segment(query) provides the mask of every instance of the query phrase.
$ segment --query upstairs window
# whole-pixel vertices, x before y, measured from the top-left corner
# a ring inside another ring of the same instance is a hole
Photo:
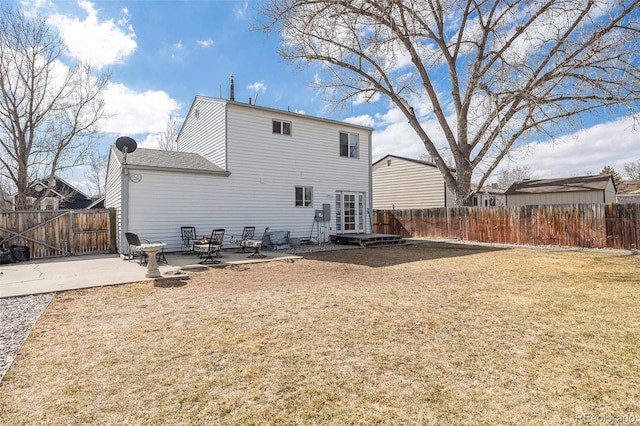
[[[295,186],[295,207],[312,207],[312,196],[313,188],[305,186]]]
[[[359,149],[358,134],[340,132],[340,156],[344,157],[355,158],[359,158]]]
[[[273,120],[272,123],[272,131],[274,134],[291,135],[291,122],[284,121],[278,120]]]

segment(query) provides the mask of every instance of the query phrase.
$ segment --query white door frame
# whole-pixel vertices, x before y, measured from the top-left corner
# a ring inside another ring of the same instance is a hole
[[[338,233],[364,233],[366,229],[366,195],[364,192],[350,191],[336,191],[336,229]]]

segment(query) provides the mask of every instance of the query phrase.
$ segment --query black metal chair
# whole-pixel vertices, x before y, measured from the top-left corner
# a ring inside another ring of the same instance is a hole
[[[240,238],[235,238],[237,237],[232,236],[230,241],[238,244],[241,248],[240,253],[246,253],[246,247],[245,242],[254,238],[255,232],[255,227],[244,227]]]
[[[262,237],[260,240],[254,239],[247,239],[242,241],[243,253],[245,248],[249,248],[253,249],[253,253],[247,257],[252,257],[256,256],[262,258],[267,256],[263,254],[259,251],[266,245],[266,241],[268,234],[269,227],[266,227]]]
[[[212,264],[213,263],[218,263],[222,262],[218,259],[214,258],[214,256],[218,258],[221,256],[221,252],[222,248],[225,229],[213,229],[211,235],[209,239],[206,243],[196,244],[194,246],[194,250],[198,253],[205,258],[198,264],[203,264],[210,260]]]
[[[136,256],[139,258],[139,263],[142,265],[146,265],[148,262],[148,254],[139,248],[143,243],[150,244],[151,242],[145,239],[140,239],[138,235],[134,233],[129,232],[125,232],[125,236],[127,240],[129,253],[128,258],[129,261],[134,260]],[[166,264],[167,262],[164,252],[164,248],[156,253],[156,258],[157,262],[164,263]]]
[[[186,251],[182,254],[194,254],[193,247],[193,243],[197,240],[196,233],[196,227],[191,227],[185,226],[181,227],[181,231],[182,245],[183,251],[186,247]]]

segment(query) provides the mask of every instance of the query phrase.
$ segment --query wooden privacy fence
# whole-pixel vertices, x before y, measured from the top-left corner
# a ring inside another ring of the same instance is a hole
[[[31,211],[0,211],[0,238],[5,238],[4,244],[8,245],[29,246],[31,258],[40,258],[87,254],[116,253],[116,209],[97,209],[95,210],[53,210]]]
[[[515,244],[552,245],[576,247],[609,248],[635,250],[640,247],[640,204],[577,204],[569,205],[438,208],[419,210],[374,210],[374,231],[380,233],[398,234],[404,237],[451,237],[463,240]]]

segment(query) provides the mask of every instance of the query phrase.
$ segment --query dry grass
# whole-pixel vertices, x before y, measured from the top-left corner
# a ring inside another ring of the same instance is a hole
[[[591,419],[607,420],[612,415],[640,421],[639,299],[640,269],[638,256],[604,253],[514,249],[503,250],[444,244],[421,245],[313,254],[302,260],[194,272],[188,282],[169,281],[69,292],[57,295],[0,386],[0,424],[290,424],[313,425],[382,424],[569,424]]]

